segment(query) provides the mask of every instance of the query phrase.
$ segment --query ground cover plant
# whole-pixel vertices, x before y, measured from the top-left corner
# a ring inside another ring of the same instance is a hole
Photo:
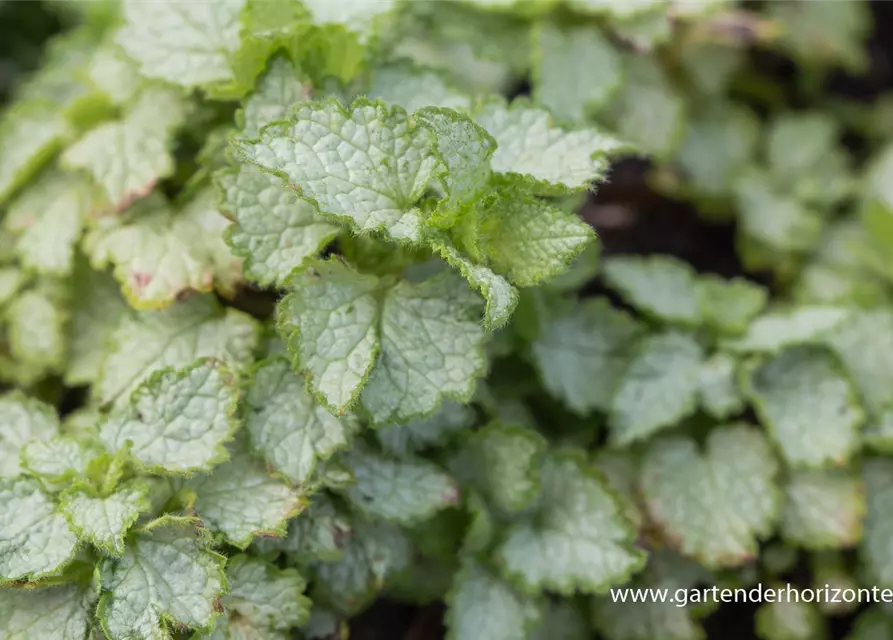
[[[0,638],[60,640],[362,638],[693,640],[710,637],[788,640],[893,638],[893,611],[882,603],[765,602],[748,604],[616,602],[609,589],[710,587],[893,588],[893,151],[891,9],[861,1],[733,3],[720,0],[397,0],[26,2],[0,1],[0,412]]]

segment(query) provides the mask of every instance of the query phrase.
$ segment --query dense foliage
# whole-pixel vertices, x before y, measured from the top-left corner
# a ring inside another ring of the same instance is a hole
[[[0,639],[337,638],[377,600],[445,604],[446,635],[453,640],[539,639],[698,640],[714,607],[614,602],[608,588],[772,585],[893,587],[893,261],[893,123],[890,100],[860,102],[827,93],[828,78],[866,73],[872,14],[864,1],[775,2],[743,7],[723,0],[163,1],[1,3],[0,210],[0,450]],[[649,161],[649,186],[667,202],[688,203],[710,224],[734,225],[741,274],[724,278],[671,255],[602,251],[586,212],[614,164],[632,156]],[[832,617],[855,615],[856,605],[764,603],[751,621],[762,640],[811,640],[824,637]],[[860,607],[850,640],[893,638],[893,616],[878,605]],[[790,87],[765,70],[765,59],[789,66]]]

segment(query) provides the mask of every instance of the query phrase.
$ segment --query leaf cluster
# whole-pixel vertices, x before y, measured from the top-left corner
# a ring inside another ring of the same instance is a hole
[[[785,580],[805,563],[812,585],[893,587],[888,494],[893,477],[893,262],[893,205],[889,107],[822,102],[823,80],[835,69],[864,72],[870,16],[862,1],[768,3],[761,14],[724,0],[694,3],[663,0],[261,1],[105,1],[45,4],[64,30],[45,44],[40,64],[13,86],[0,121],[0,379],[8,387],[0,398],[0,637],[20,639],[335,638],[381,596],[421,605],[444,600],[449,639],[584,638],[698,640],[711,607],[613,601],[612,587],[746,586]],[[621,157],[648,158],[653,189],[690,204],[713,223],[734,223],[741,275],[725,278],[668,255],[619,255],[601,246],[581,209]],[[761,605],[754,626],[763,640],[822,638],[828,616],[852,612],[805,603]],[[755,48],[790,57],[804,73],[792,100],[746,61]],[[889,613],[876,607],[861,614],[851,640],[893,634]],[[861,154],[843,144],[845,134],[865,142]]]

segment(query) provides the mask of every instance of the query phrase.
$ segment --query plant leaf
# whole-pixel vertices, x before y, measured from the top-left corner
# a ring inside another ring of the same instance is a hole
[[[90,81],[99,89],[116,105],[126,105],[136,96],[138,92],[146,83],[133,60],[126,56],[121,48],[112,42],[105,42],[94,51],[86,70]]]
[[[493,422],[470,435],[467,447],[469,458],[471,477],[469,478],[480,493],[495,509],[497,514],[514,514],[522,511],[533,502],[540,490],[540,469],[547,444],[543,437],[531,429]]]
[[[307,505],[302,496],[283,482],[270,476],[261,465],[246,453],[238,450],[231,454],[230,460],[215,468],[212,473],[197,475],[189,480],[186,486],[196,493],[195,510],[211,531],[219,533],[231,544],[241,549],[246,548],[255,537],[261,535],[283,536],[286,532],[286,521],[300,512]]]
[[[59,433],[59,421],[54,408],[34,398],[29,398],[19,391],[13,391],[0,396],[0,478],[13,478],[21,474],[20,458],[21,452],[29,442],[40,442],[52,439]]]
[[[243,164],[237,169],[228,169],[216,174],[217,185],[223,193],[221,208],[236,221],[226,232],[226,239],[235,254],[245,259],[245,276],[263,286],[284,286],[289,276],[321,251],[338,234],[338,227],[323,220],[312,205],[281,186],[277,178],[263,173],[253,165]]]
[[[639,494],[638,483],[640,456],[628,451],[619,451],[607,449],[596,455],[592,463],[594,467],[603,475],[608,487],[613,490],[616,496],[625,499],[623,511],[627,519],[638,528],[644,521],[644,515]]]
[[[847,640],[885,640],[893,631],[893,622],[888,614],[880,607],[875,606],[859,613],[853,625],[851,633],[847,636]]]
[[[27,182],[39,168],[57,152],[67,134],[66,124],[56,105],[42,101],[20,102],[5,112],[0,120],[0,148],[5,149],[0,159],[0,203],[4,202],[14,191]]]
[[[160,640],[169,636],[165,623],[170,622],[193,628],[208,629],[216,617],[215,602],[224,592],[226,585],[223,571],[225,558],[209,550],[190,520],[168,518],[157,521],[152,526],[134,534],[129,541],[124,555],[119,559],[104,559],[98,568],[103,592],[97,613],[105,632],[111,640]]]
[[[368,604],[393,576],[407,568],[410,564],[412,548],[410,542],[399,528],[384,522],[371,523],[357,518],[352,523],[352,533],[345,542],[341,559],[335,562],[321,564],[317,567],[314,601],[320,600],[329,604],[336,610],[345,614],[354,613]]]
[[[707,359],[701,366],[698,393],[698,402],[701,408],[709,415],[719,420],[723,420],[742,412],[746,406],[746,401],[739,386],[737,362],[734,357],[726,353],[718,352]]]
[[[347,488],[345,494],[357,510],[373,518],[407,526],[427,520],[439,511],[459,503],[459,490],[454,479],[432,463],[420,458],[408,457],[397,459],[381,455],[364,448],[354,447],[340,457],[356,478],[356,482]]]
[[[656,57],[640,55],[629,52],[623,57],[624,79],[618,91],[605,111],[603,119],[613,125],[612,130],[623,139],[637,146],[643,151],[660,159],[666,159],[677,150],[684,136],[688,104],[683,100],[661,68]],[[614,3],[616,7],[622,4]]]
[[[498,147],[492,158],[492,168],[495,173],[527,177],[542,194],[585,189],[591,182],[603,180],[608,166],[607,155],[626,149],[623,143],[594,129],[566,131],[555,125],[549,112],[520,101],[508,105],[501,101],[488,101],[481,104],[474,113],[475,120],[496,140]]]
[[[299,72],[286,56],[277,56],[270,62],[266,71],[258,81],[255,90],[244,100],[244,107],[236,116],[243,134],[247,137],[257,137],[261,128],[271,122],[281,120],[286,116],[289,106],[309,99],[312,87],[299,76]]]
[[[134,207],[126,217],[110,219],[108,224],[98,226],[89,232],[85,239],[85,249],[95,270],[114,265],[114,276],[121,284],[125,296],[136,309],[166,308],[189,292],[206,292],[216,288],[226,295],[232,295],[237,284],[242,280],[241,259],[233,256],[222,237],[228,223],[214,205],[214,194],[210,189],[201,192],[181,210],[173,211],[161,197],[153,197]]]
[[[755,630],[758,637],[762,640],[824,640],[827,636],[827,629],[821,613],[814,604],[791,599],[777,602],[766,602],[759,607],[755,614]]]
[[[8,266],[4,267],[0,267],[0,308],[7,306],[25,283],[26,277],[22,270],[14,266]]]
[[[92,625],[95,597],[93,593],[76,585],[70,584],[33,589],[0,589],[0,634],[9,639],[44,638],[53,638],[59,640],[82,640],[87,637]]]
[[[373,69],[371,84],[367,94],[372,99],[380,99],[389,104],[397,104],[410,113],[426,107],[441,107],[459,111],[469,109],[472,99],[465,93],[453,85],[445,75],[423,67],[417,67],[401,60],[378,65]]]
[[[800,346],[789,348],[751,367],[744,390],[761,419],[778,445],[784,458],[792,466],[820,467],[829,465],[842,466],[857,450],[860,443],[859,430],[865,419],[852,385],[842,372],[838,362],[831,353],[820,347]]]
[[[893,399],[893,388],[887,381],[888,372],[893,370],[893,313],[883,308],[855,311],[846,317],[846,321],[835,325],[834,330],[823,334],[822,339],[838,356],[858,389],[866,407],[876,414],[880,414]]]
[[[305,4],[316,24],[321,26],[328,25],[341,25],[365,38],[371,36],[379,18],[393,11],[397,4],[396,0],[384,0],[374,3],[369,3],[362,0],[345,0],[334,5],[326,0],[305,0]]]
[[[781,25],[781,38],[778,44],[808,65],[841,66],[856,74],[862,72],[868,64],[864,42],[864,38],[871,27],[872,21],[868,7],[848,4],[816,6],[810,4],[802,7],[781,5],[769,7],[768,16]]]
[[[693,606],[683,607],[646,598],[634,603],[630,596],[632,589],[666,589],[671,596],[679,589],[693,589],[700,583],[709,583],[712,578],[711,574],[698,564],[665,549],[658,549],[649,556],[648,564],[643,572],[636,576],[626,591],[627,597],[626,601],[607,596],[596,597],[592,604],[592,620],[599,633],[608,640],[652,640],[657,637],[673,640],[705,640],[704,630],[696,620],[697,614],[692,611]]]
[[[575,291],[581,288],[596,276],[600,267],[601,250],[599,243],[590,243],[569,265],[567,270],[547,282],[542,284],[547,291],[564,292]],[[569,210],[578,208],[579,203],[571,200]],[[579,196],[573,195],[569,198],[575,198]]]
[[[744,333],[752,319],[762,311],[766,304],[768,296],[765,289],[744,279],[738,278],[727,280],[714,276],[701,276],[697,283],[697,291],[699,299],[700,314],[706,324],[719,332],[733,335]]]
[[[436,153],[446,169],[440,180],[447,196],[437,204],[437,209],[428,222],[440,227],[447,228],[454,226],[458,218],[466,208],[473,205],[487,190],[490,185],[490,160],[497,146],[494,139],[468,116],[449,109],[425,107],[413,114],[412,119],[416,120],[431,131],[436,145]]]
[[[546,456],[541,473],[542,488],[534,515],[510,527],[504,541],[495,554],[497,559],[510,576],[517,577],[527,589],[545,589],[570,594],[578,590],[589,593],[600,592],[612,585],[623,583],[644,564],[644,554],[633,547],[636,532],[624,516],[622,503],[618,501],[597,472],[585,464],[583,457],[569,453],[554,453]]]
[[[282,552],[287,555],[290,562],[302,566],[319,562],[335,562],[343,559],[343,549],[352,532],[352,525],[348,517],[336,507],[333,501],[326,493],[321,492],[312,496],[309,508],[305,510],[289,521],[286,536],[279,538],[260,538],[254,541],[253,547],[263,554],[271,551]]]
[[[294,292],[283,299],[279,306],[279,326],[295,358],[293,365],[307,375],[309,388],[329,409],[341,415],[354,402],[369,376],[380,348],[377,328],[380,322],[378,304],[375,294],[379,281],[373,276],[363,275],[342,261],[328,260],[316,262],[294,282]]]
[[[532,354],[543,384],[549,393],[562,401],[577,415],[587,415],[595,409],[606,410],[610,408],[615,389],[620,381],[632,355],[631,348],[642,333],[641,326],[625,312],[612,308],[606,298],[593,298],[567,310],[555,313],[544,319],[538,336],[532,345]]]
[[[136,479],[120,487],[109,496],[101,496],[84,487],[76,487],[64,493],[62,497],[62,510],[71,528],[80,539],[88,541],[101,550],[115,556],[119,556],[124,552],[125,536],[128,530],[136,521],[140,514],[149,510],[151,506],[148,499],[149,487]]]
[[[476,417],[473,408],[446,399],[432,415],[416,419],[404,425],[391,424],[376,429],[376,435],[384,450],[399,458],[427,448],[441,445],[454,434],[467,430],[474,424]]]
[[[852,312],[846,308],[829,306],[803,306],[788,310],[771,310],[756,318],[742,336],[722,340],[720,344],[722,348],[733,352],[768,353],[776,352],[790,346],[819,341],[822,337],[841,327],[850,316]]]
[[[860,554],[866,577],[871,579],[871,584],[886,588],[893,588],[893,554],[889,545],[893,524],[890,519],[890,506],[893,502],[893,465],[888,459],[870,458],[862,463],[861,474],[866,489],[867,511],[860,548]]]
[[[780,506],[779,493],[774,483],[778,465],[768,444],[759,432],[743,425],[734,425],[711,430],[704,451],[699,451],[695,441],[682,437],[661,438],[652,442],[642,463],[640,479],[640,486],[653,521],[661,528],[666,538],[684,554],[694,558],[708,568],[738,566],[756,555],[758,539],[769,535]]]
[[[540,622],[533,630],[530,636],[531,640],[586,640],[591,635],[585,616],[573,603],[562,601],[548,603],[544,610]]]
[[[619,382],[611,404],[610,421],[612,440],[619,445],[626,445],[649,436],[659,430],[669,426],[694,413],[704,357],[703,349],[692,336],[683,333],[668,332],[651,335],[643,339],[635,348],[628,367]]]
[[[445,397],[466,403],[474,392],[476,381],[485,371],[487,364],[483,349],[485,334],[476,318],[479,299],[458,276],[447,271],[418,284],[401,281],[388,291],[382,303],[380,319],[381,354],[362,392],[361,401],[375,423],[399,422],[432,413]]]
[[[102,364],[100,376],[93,388],[98,398],[104,405],[122,398],[125,403],[130,392],[147,379],[152,372],[167,367],[181,367],[192,364],[197,358],[217,358],[235,370],[251,361],[253,351],[260,342],[259,324],[248,315],[232,309],[223,310],[211,296],[196,296],[162,311],[148,311],[126,316],[113,334],[111,340],[113,347]]]
[[[774,119],[768,132],[766,147],[766,154],[769,167],[774,175],[784,181],[793,181],[815,169],[823,157],[831,153],[840,135],[839,126],[835,120],[828,115],[816,112],[806,112],[795,114],[781,113]]]
[[[235,141],[236,148],[243,159],[277,175],[299,190],[300,195],[326,215],[350,225],[357,233],[379,231],[396,240],[420,241],[421,237],[421,219],[416,204],[440,165],[432,150],[432,134],[424,127],[413,127],[405,111],[398,107],[389,109],[379,102],[357,101],[347,110],[336,99],[327,102],[300,104],[290,112],[288,121],[272,123],[263,129],[257,140],[243,139]]]
[[[6,312],[10,353],[25,367],[34,371],[34,377],[38,378],[47,373],[61,371],[64,367],[67,353],[66,314],[50,289],[30,289],[18,295],[11,303]]]
[[[168,177],[174,172],[173,134],[185,121],[187,114],[187,104],[177,91],[161,87],[153,87],[142,92],[130,110],[121,120],[103,124],[90,131],[62,154],[61,161],[64,168],[85,170],[103,190],[113,210],[119,212],[125,210],[135,201],[148,195],[160,179]],[[127,6],[139,5],[139,2],[128,2]]]
[[[109,451],[114,452],[126,447],[135,461],[152,473],[165,474],[189,473],[200,470],[207,470],[229,457],[223,443],[228,442],[239,425],[234,416],[238,399],[238,391],[234,377],[219,361],[203,360],[181,370],[165,369],[156,372],[134,392],[128,405],[113,413],[99,429],[99,438]]]
[[[103,452],[93,442],[76,440],[72,437],[63,435],[44,440],[32,440],[21,449],[21,463],[28,471],[51,484],[81,477],[86,471],[89,461]]]
[[[470,637],[479,640],[509,640],[526,637],[528,631],[539,622],[541,613],[537,604],[532,598],[522,595],[483,566],[473,561],[466,561],[455,577],[453,587],[447,598],[446,626],[448,640],[463,640]]]
[[[193,87],[234,79],[233,58],[241,46],[241,14],[248,0],[226,0],[213,6],[204,4],[187,4],[175,0],[147,3],[136,0],[129,0],[122,5],[124,24],[117,34],[116,41],[139,65],[141,74],[149,78],[155,78],[185,87]]]
[[[747,165],[754,161],[755,149],[762,133],[762,124],[750,109],[738,103],[722,100],[708,105],[705,111],[693,115],[694,119],[689,123],[676,160],[684,171],[688,184],[684,187],[711,197],[728,197],[736,178]],[[728,56],[731,48],[715,45],[708,49],[701,47],[690,49],[688,55],[694,65],[720,61],[722,56]],[[714,89],[717,85],[717,81],[711,78],[704,83]]]
[[[83,225],[97,203],[96,191],[86,179],[58,173],[49,173],[41,176],[34,184],[12,203],[4,222],[5,228],[19,235],[14,249],[24,268],[41,275],[65,277],[71,274],[74,264],[75,245],[80,237]]]
[[[293,484],[300,485],[309,481],[319,461],[326,460],[335,452],[346,447],[352,434],[357,428],[354,417],[348,416],[337,418],[321,406],[307,393],[304,380],[295,374],[283,358],[261,362],[255,369],[245,397],[245,427],[250,435],[252,448]]]
[[[517,289],[507,280],[488,267],[474,262],[463,255],[447,240],[443,238],[436,238],[432,244],[432,248],[438,254],[449,264],[458,270],[471,286],[478,290],[486,301],[486,306],[484,316],[484,326],[489,330],[495,330],[505,325],[511,317],[518,303],[519,297]]]
[[[785,486],[785,502],[782,513],[781,530],[783,537],[791,543],[811,549],[837,548],[855,546],[862,536],[862,526],[866,508],[864,484],[850,472],[834,470],[824,471],[807,470],[791,474]]]
[[[257,637],[262,638],[285,638],[289,629],[304,625],[310,617],[311,601],[303,595],[307,583],[294,568],[280,569],[259,559],[244,555],[238,555],[227,561],[226,576],[230,591],[220,599],[229,617],[217,619],[217,633],[209,636],[215,640]]]
[[[822,218],[815,210],[799,200],[787,190],[781,191],[772,184],[772,177],[768,171],[750,168],[737,177],[733,191],[739,214],[739,233],[774,252],[782,254],[801,254],[809,251],[818,243],[822,228]]]
[[[8,480],[0,480],[0,583],[21,580],[33,581],[56,572],[71,560],[76,550],[77,538],[69,529],[67,522],[56,506],[35,481],[26,479]]]
[[[111,338],[114,331],[122,321],[129,307],[122,296],[116,282],[107,274],[91,269],[86,263],[78,263],[72,279],[74,289],[67,364],[64,378],[67,385],[72,386],[94,383],[99,376],[102,363],[111,346]]]
[[[664,6],[667,0],[635,0],[631,1],[617,0],[571,0],[570,5],[575,9],[583,13],[600,15],[619,20],[625,20],[651,12]]]
[[[605,259],[602,264],[603,275],[608,285],[618,291],[629,303],[657,320],[689,326],[696,326],[701,320],[701,305],[698,294],[696,273],[688,264],[670,256],[657,255],[644,257],[634,256],[618,256]]]
[[[534,98],[549,109],[559,120],[574,123],[583,122],[592,110],[605,104],[619,88],[623,79],[623,70],[620,56],[600,29],[587,26],[561,28],[552,22],[543,22],[535,32],[534,72]]]
[[[530,287],[561,274],[595,237],[592,228],[577,216],[566,212],[541,200],[513,193],[505,193],[487,209],[481,222],[480,248],[489,259],[492,268],[520,287]]]

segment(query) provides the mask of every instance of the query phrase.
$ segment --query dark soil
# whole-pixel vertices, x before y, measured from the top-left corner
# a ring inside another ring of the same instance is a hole
[[[638,159],[621,161],[612,168],[610,178],[583,207],[580,214],[594,226],[599,236],[603,255],[636,253],[641,254],[671,254],[688,262],[699,271],[716,273],[725,277],[741,275],[743,271],[734,249],[735,227],[733,223],[709,221],[702,218],[689,203],[669,199],[652,191],[645,182],[651,163]]]

